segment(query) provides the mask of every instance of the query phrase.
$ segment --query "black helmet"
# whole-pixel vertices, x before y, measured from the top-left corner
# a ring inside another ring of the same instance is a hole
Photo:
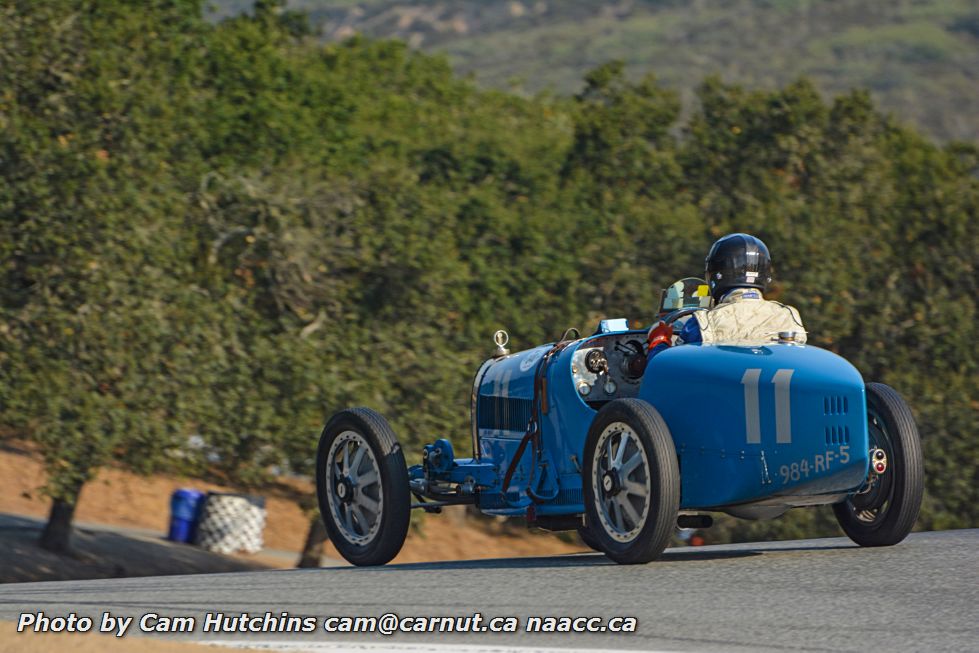
[[[730,289],[747,287],[765,290],[772,279],[772,267],[770,254],[766,245],[757,237],[742,233],[728,234],[719,239],[712,245],[705,262],[706,270],[705,279],[709,285],[712,298],[716,301]]]

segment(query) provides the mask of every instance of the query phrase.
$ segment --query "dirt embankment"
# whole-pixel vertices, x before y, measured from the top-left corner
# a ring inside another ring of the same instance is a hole
[[[137,651],[141,653],[214,653],[216,647],[166,641],[144,637],[117,638],[107,635],[90,633],[84,634],[50,633],[37,634],[31,633],[16,633],[16,624],[0,622],[0,653],[49,653],[53,651],[70,650],[74,653],[119,653]]]
[[[586,550],[548,534],[539,534],[489,521],[466,518],[460,508],[442,515],[425,515],[420,529],[413,529],[395,562],[411,562],[558,554]],[[84,488],[76,513],[76,521],[139,529],[148,529],[162,535],[166,533],[169,519],[169,497],[175,489],[187,487],[203,490],[234,491],[228,487],[195,479],[156,475],[141,477],[119,469],[105,468]],[[0,450],[0,513],[46,518],[50,502],[39,491],[45,480],[42,462],[25,448],[8,447]],[[294,497],[284,493],[266,495],[267,523],[264,535],[266,548],[298,553],[302,549],[310,519],[298,505]],[[300,493],[314,493],[311,486],[299,484],[294,488]],[[324,551],[326,556],[340,558],[329,542]],[[279,559],[278,565],[290,565],[290,561]],[[257,558],[268,563],[268,558]]]

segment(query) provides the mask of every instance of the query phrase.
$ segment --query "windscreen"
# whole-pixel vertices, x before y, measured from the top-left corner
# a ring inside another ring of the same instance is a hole
[[[663,314],[686,308],[708,308],[710,304],[710,298],[709,289],[703,279],[692,277],[678,280],[662,291],[659,313]]]

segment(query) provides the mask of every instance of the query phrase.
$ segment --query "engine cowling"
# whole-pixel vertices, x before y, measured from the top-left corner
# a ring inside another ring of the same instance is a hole
[[[534,395],[534,379],[538,364],[551,345],[544,345],[539,347],[519,352],[500,359],[491,359],[485,362],[476,377],[473,389],[473,436],[509,437],[518,438],[523,437],[530,419]]]

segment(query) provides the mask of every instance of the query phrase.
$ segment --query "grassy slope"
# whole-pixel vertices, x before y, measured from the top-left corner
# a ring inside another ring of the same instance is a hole
[[[824,92],[832,94],[856,87],[869,88],[882,106],[942,139],[979,141],[979,6],[972,0],[727,0],[593,2],[585,0],[482,0],[478,3],[459,0],[362,0],[290,0],[289,7],[307,10],[326,38],[340,38],[356,30],[374,36],[403,38],[423,49],[448,53],[457,68],[488,85],[517,88],[531,92],[549,88],[559,93],[575,93],[586,70],[611,59],[625,59],[634,75],[652,71],[667,84],[682,89],[687,100],[695,84],[708,74],[719,73],[725,80],[760,86],[783,84],[803,74],[813,77]],[[243,0],[218,0],[217,7],[225,11],[249,4]]]

